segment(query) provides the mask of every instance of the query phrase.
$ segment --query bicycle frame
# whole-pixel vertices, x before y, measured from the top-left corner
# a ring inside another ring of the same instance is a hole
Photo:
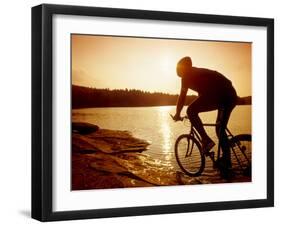
[[[221,148],[220,139],[219,139],[217,151],[217,158],[215,159],[215,153],[213,152],[212,151],[209,155],[209,156],[214,163],[218,160],[221,154]],[[196,139],[201,143],[202,143],[202,140],[199,134],[196,130],[192,124],[191,123],[191,127],[189,135],[194,137]],[[228,139],[229,140],[234,137],[234,136],[227,127],[225,129]],[[206,123],[202,125],[205,127],[209,126],[210,127],[214,127],[219,126],[219,123]],[[232,147],[230,147],[230,148],[235,156],[236,159],[240,167],[242,168],[241,162],[240,162],[239,158],[238,158],[236,153]],[[242,152],[244,156],[247,160],[249,163],[249,159],[247,157],[244,152]],[[191,152],[186,154],[191,154],[193,149],[193,145],[192,143]],[[239,147],[240,151],[241,149],[240,144]],[[210,154],[212,153],[214,154]]]
[[[195,138],[201,144],[202,144],[202,140],[201,137],[194,127],[190,121],[191,125],[189,135]],[[236,152],[232,146],[230,146],[230,150],[234,155],[237,161],[241,168],[242,168],[241,162],[237,156]],[[227,127],[225,129],[227,137],[228,141],[229,140],[235,137],[230,131]],[[219,138],[217,156],[217,160],[218,160],[221,154],[221,139]],[[207,123],[203,124],[204,127],[208,126],[213,127],[219,126],[220,122],[216,123]],[[240,150],[244,156],[248,163],[249,162],[250,162],[246,155],[243,151],[243,147],[239,146],[241,145],[239,143],[238,146]],[[209,156],[213,162],[214,163],[216,162],[215,158],[215,154],[214,152],[210,152]],[[194,143],[192,143],[191,151],[186,153],[186,157],[188,155],[191,155],[193,148]],[[186,116],[182,117],[181,117],[180,121],[188,120],[190,119]],[[219,137],[222,137],[220,135],[221,131],[219,131]],[[169,114],[172,118],[173,120],[173,115]],[[189,150],[189,144],[188,142],[188,146],[187,150]]]
[[[245,158],[248,164],[250,164],[250,161],[247,156],[245,152],[245,147],[239,142],[239,138],[238,136],[242,135],[246,135],[247,137],[247,134],[241,134],[237,135],[237,142],[235,138],[236,136],[232,134],[228,128],[226,126],[225,131],[229,145],[230,153],[231,155],[233,152],[233,156],[236,160],[241,170],[249,169],[247,165],[247,168],[244,167],[244,163],[240,161],[239,157],[236,152],[235,147],[237,147]],[[205,157],[209,156],[213,163],[213,168],[215,168],[219,167],[219,163],[218,161],[221,155],[221,138],[220,140],[222,128],[220,127],[219,135],[218,144],[217,158],[215,158],[215,150],[209,152],[204,155]],[[180,121],[185,121],[185,120],[189,121],[190,125],[190,132],[185,134],[191,137],[195,140],[202,146],[202,139],[200,135],[193,125],[192,124],[187,116],[185,116],[180,118]],[[195,142],[189,142],[188,138],[187,149],[186,147],[185,157],[191,156],[192,154]],[[202,125],[205,127],[215,127],[220,126],[220,122],[216,123],[206,123]],[[197,143],[197,146],[201,149],[200,151],[202,155],[202,147],[200,148]],[[174,119],[172,115],[170,113],[170,116]]]
[[[192,124],[191,123],[191,127],[190,130],[189,135],[195,137],[195,139],[197,139],[202,145],[202,139],[201,137]],[[206,123],[202,125],[205,127],[214,127],[219,126],[219,123]],[[217,155],[217,159],[219,159],[221,152],[220,154],[221,147],[220,149],[221,145],[220,143],[221,141],[219,138],[218,146]],[[230,132],[231,131],[227,128],[225,128],[226,133],[229,140],[229,136],[231,138],[235,136]],[[211,157],[213,156],[210,156],[213,161],[216,160]]]

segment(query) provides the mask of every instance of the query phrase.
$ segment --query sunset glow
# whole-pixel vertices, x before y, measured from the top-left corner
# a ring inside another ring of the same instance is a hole
[[[106,189],[120,188],[162,186],[234,182],[251,182],[251,161],[252,157],[251,136],[252,128],[251,43],[185,40],[87,35],[71,35],[71,53],[72,81],[71,91],[72,123],[72,190]],[[187,86],[199,91],[202,98],[195,96],[196,92],[189,89],[187,93],[181,91],[181,78],[176,74],[178,61],[187,56],[191,57],[194,67],[211,69],[219,72],[230,80],[241,98],[237,98],[235,91],[227,80],[217,74],[203,70],[183,70]],[[205,128],[210,141],[206,142],[200,120],[204,123],[213,124]],[[223,131],[225,124],[232,135],[218,135],[215,131]],[[206,146],[210,144],[212,139],[214,147],[206,151]],[[214,153],[215,158],[209,158],[207,152]],[[195,76],[187,78],[190,72]],[[229,176],[235,175],[234,179]]]
[[[121,37],[102,36],[86,35],[72,35],[72,84],[89,87],[116,89],[136,89],[153,92],[161,92],[173,94],[178,94],[180,87],[180,80],[176,74],[176,65],[179,59],[185,56],[191,56],[194,66],[215,70],[223,74],[232,81],[233,85],[236,89],[239,96],[246,96],[251,95],[251,43],[223,42],[186,40],[177,40]]]

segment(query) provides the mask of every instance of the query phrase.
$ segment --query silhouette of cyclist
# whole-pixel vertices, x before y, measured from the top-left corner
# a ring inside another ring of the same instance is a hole
[[[187,109],[187,114],[191,122],[202,138],[202,146],[203,152],[207,155],[215,144],[211,138],[207,134],[198,115],[201,112],[205,112],[214,110],[218,110],[217,119],[216,134],[220,140],[223,153],[222,162],[225,169],[229,169],[231,167],[230,154],[230,150],[227,137],[225,130],[231,113],[236,104],[237,98],[236,92],[230,80],[229,80],[217,71],[201,68],[192,67],[192,61],[190,57],[184,57],[177,63],[177,74],[181,79],[181,90],[177,102],[176,113],[173,117],[174,121],[180,120],[180,114],[185,102],[185,98],[187,94],[188,88],[198,92],[198,97],[191,103]]]

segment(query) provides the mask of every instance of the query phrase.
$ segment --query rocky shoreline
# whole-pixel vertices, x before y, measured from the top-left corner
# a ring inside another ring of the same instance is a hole
[[[133,137],[131,133],[127,131],[122,131],[102,129],[98,128],[98,126],[86,123],[72,123],[72,190],[97,189],[112,188],[135,187],[143,187],[167,185],[192,184],[200,184],[202,182],[196,178],[190,178],[186,176],[172,167],[143,153],[148,148],[149,144],[147,141]]]

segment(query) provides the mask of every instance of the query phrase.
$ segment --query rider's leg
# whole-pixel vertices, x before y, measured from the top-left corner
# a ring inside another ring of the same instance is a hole
[[[231,158],[230,147],[228,141],[227,133],[226,132],[227,124],[229,120],[231,113],[235,106],[237,101],[237,97],[235,89],[231,89],[227,91],[229,92],[225,92],[224,98],[222,100],[221,108],[218,109],[216,132],[217,136],[220,141],[220,144],[222,148],[223,152],[223,156],[222,158],[227,168],[231,167]]]
[[[225,130],[226,130],[227,124],[231,113],[234,107],[235,106],[231,107],[227,107],[218,110],[218,113],[216,123],[217,121],[216,132],[217,136],[220,141],[220,144],[223,151],[223,154],[222,159],[226,165],[227,168],[231,167],[230,154],[230,147],[229,147],[227,134]]]
[[[203,150],[204,152],[208,152],[215,144],[212,140],[207,134],[202,124],[202,122],[198,115],[201,112],[205,112],[215,110],[217,109],[217,105],[215,100],[209,96],[202,96],[204,95],[200,96],[194,101],[190,104],[187,110],[187,114],[192,124],[198,132],[200,135],[202,139]]]

